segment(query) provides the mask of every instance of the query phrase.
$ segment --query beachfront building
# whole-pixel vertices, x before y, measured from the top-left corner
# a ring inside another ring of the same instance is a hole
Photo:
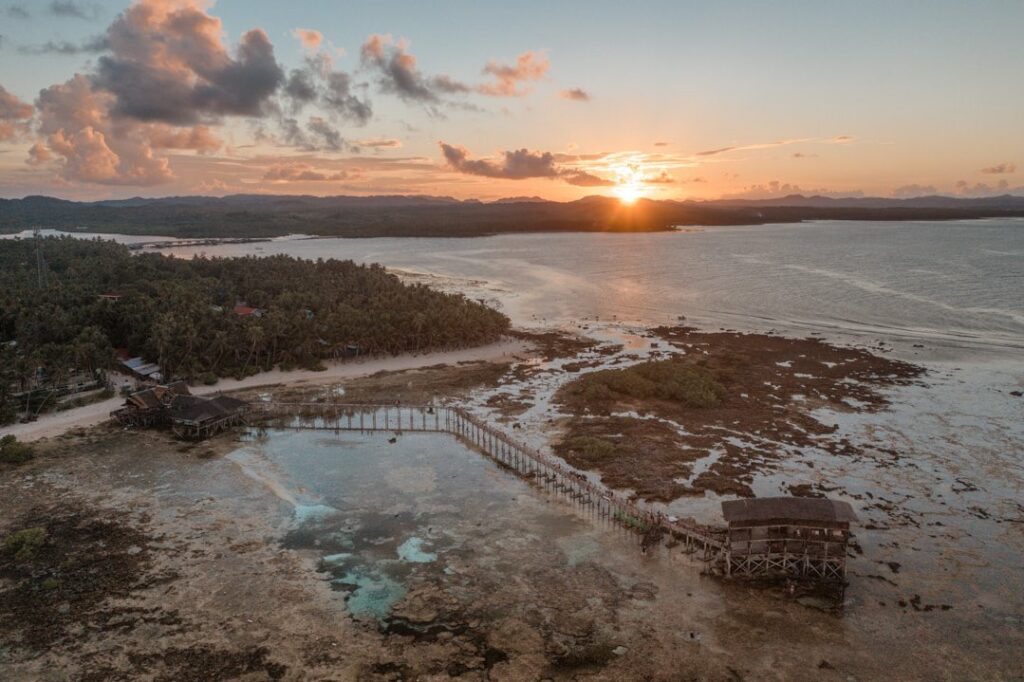
[[[823,498],[772,497],[734,500],[722,502],[722,511],[728,525],[725,544],[720,556],[720,568],[728,577],[780,577],[845,582],[847,547],[850,535],[850,523],[858,520],[851,506],[845,502]]]
[[[164,386],[156,386],[130,394],[123,407],[111,413],[111,417],[126,426],[169,426],[176,435],[182,438],[202,439],[214,435],[243,422],[248,406],[246,402],[226,396],[207,398],[192,395],[187,385],[180,381]]]

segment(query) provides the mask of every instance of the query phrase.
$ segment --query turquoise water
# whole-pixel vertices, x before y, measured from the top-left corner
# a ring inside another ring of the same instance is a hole
[[[413,581],[424,580],[445,581],[455,573],[450,564],[478,558],[484,549],[502,541],[512,521],[521,520],[570,549],[573,562],[580,558],[572,537],[591,531],[587,524],[556,504],[548,505],[523,482],[449,436],[440,434],[404,434],[390,444],[391,433],[333,435],[328,432],[272,430],[248,433],[246,446],[229,456],[249,474],[267,485],[290,507],[291,527],[282,544],[291,549],[316,551],[320,556],[319,566],[334,589],[346,593],[346,607],[353,617],[386,621]]]

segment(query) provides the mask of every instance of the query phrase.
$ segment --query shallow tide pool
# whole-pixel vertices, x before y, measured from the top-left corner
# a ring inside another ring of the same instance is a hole
[[[366,434],[284,430],[250,431],[242,448],[228,456],[250,476],[267,485],[290,509],[292,524],[283,541],[286,548],[316,551],[320,556],[320,568],[330,576],[332,587],[347,594],[346,605],[352,616],[387,620],[393,607],[405,594],[412,575],[432,574],[440,582],[469,556],[480,561],[479,553],[509,532],[509,519],[527,520],[536,534],[555,540],[554,550],[564,547],[573,562],[588,553],[588,524],[557,503],[539,499],[526,483],[451,437],[443,434],[402,434],[391,444],[391,433]]]

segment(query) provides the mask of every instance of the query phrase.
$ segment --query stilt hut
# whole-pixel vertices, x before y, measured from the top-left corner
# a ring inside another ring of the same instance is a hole
[[[722,511],[728,525],[726,542],[721,555],[721,567],[726,576],[758,578],[765,577],[784,577],[832,582],[845,582],[847,545],[850,535],[850,523],[858,520],[849,503],[823,498],[772,497],[735,500],[722,502]]]
[[[184,382],[177,382],[164,386],[156,386],[131,394],[122,408],[111,413],[112,418],[127,426],[170,426],[176,435],[183,438],[205,438],[221,432],[232,426],[242,423],[248,406],[246,402],[226,396],[207,398],[192,395]]]
[[[206,399],[195,396],[179,396],[171,405],[168,416],[173,432],[180,438],[200,439],[210,437],[242,422],[248,403],[228,396],[220,396],[210,399]]]

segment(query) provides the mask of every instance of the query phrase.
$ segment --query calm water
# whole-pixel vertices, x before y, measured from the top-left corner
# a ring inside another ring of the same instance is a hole
[[[421,277],[425,282],[498,302],[518,324],[563,324],[594,316],[651,324],[677,321],[680,314],[697,323],[751,329],[777,328],[914,340],[947,347],[1003,350],[1024,349],[1024,219],[933,223],[836,222],[721,228],[662,234],[571,234],[509,235],[477,239],[293,239],[263,243],[164,250],[175,255],[265,255],[281,253],[307,258],[334,257],[381,264]]]
[[[245,446],[227,456],[249,476],[270,489],[288,506],[294,523],[284,542],[286,548],[315,550],[334,589],[346,593],[346,607],[355,616],[387,619],[393,606],[405,596],[412,578],[426,578],[444,584],[453,573],[452,568],[468,561],[514,562],[517,558],[506,550],[500,539],[511,531],[538,538],[546,553],[564,553],[569,564],[596,553],[595,527],[567,512],[567,506],[547,503],[524,483],[447,434],[397,433],[393,444],[387,431],[370,434],[272,429],[247,433]]]
[[[177,256],[286,254],[306,258],[338,258],[380,263],[438,287],[461,291],[499,304],[519,324],[568,324],[595,317],[648,324],[675,322],[681,314],[697,324],[752,329],[776,328],[838,336],[853,335],[920,341],[934,347],[1009,350],[1024,350],[1024,219],[953,222],[827,222],[703,229],[659,234],[567,234],[507,235],[476,239],[328,239],[282,238],[270,242],[162,249]],[[154,238],[116,237],[120,242],[150,241]]]

